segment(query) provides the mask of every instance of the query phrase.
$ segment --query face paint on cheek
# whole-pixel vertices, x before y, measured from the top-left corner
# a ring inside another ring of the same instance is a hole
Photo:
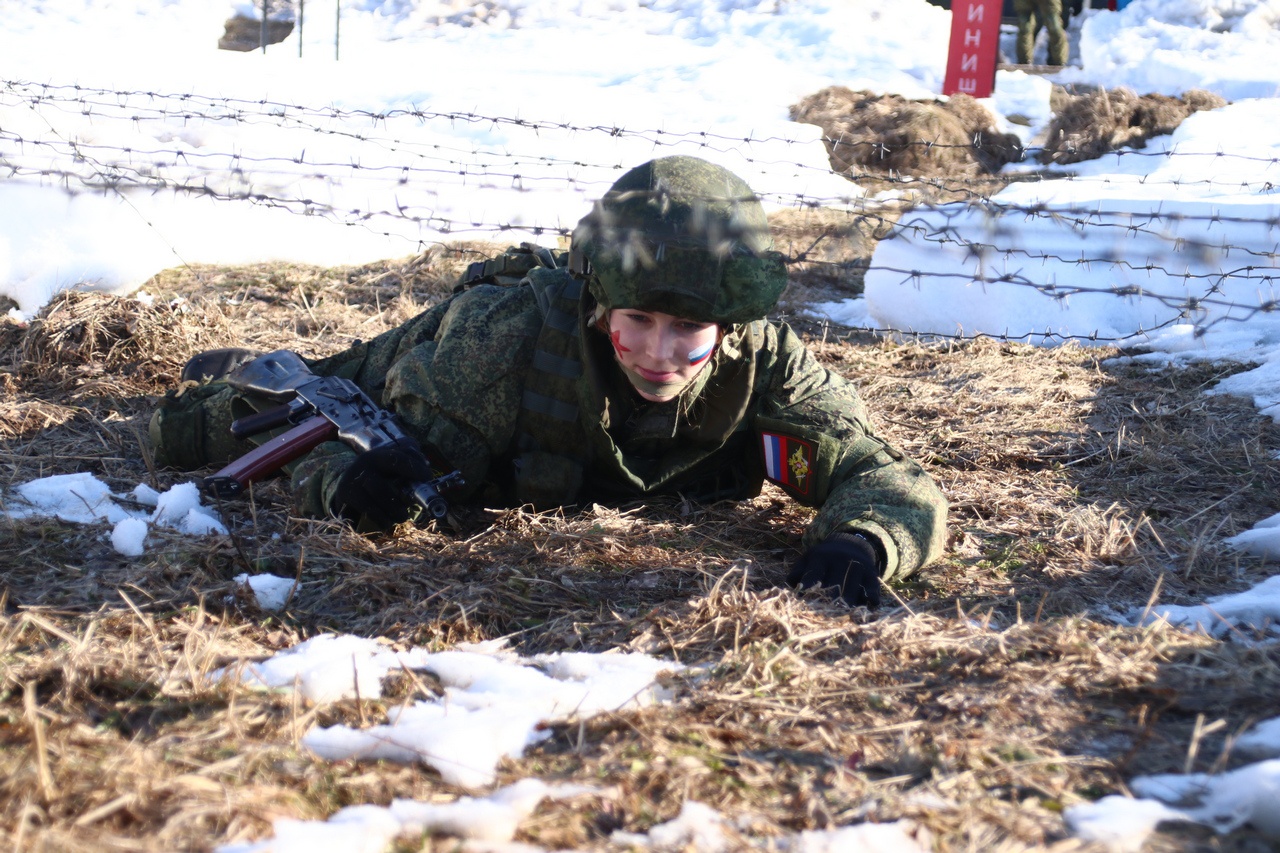
[[[691,366],[696,365],[706,360],[711,354],[715,347],[714,341],[705,346],[693,351],[688,354],[688,361]]]
[[[620,343],[620,331],[614,330],[611,335],[611,340],[616,351],[622,353],[631,352],[631,350]]]

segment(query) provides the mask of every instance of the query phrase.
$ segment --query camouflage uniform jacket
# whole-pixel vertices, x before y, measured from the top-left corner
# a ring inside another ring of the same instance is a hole
[[[850,382],[822,367],[788,326],[764,321],[729,327],[711,363],[677,401],[653,405],[635,395],[615,365],[607,337],[584,321],[594,304],[580,283],[563,270],[536,269],[518,286],[480,285],[459,294],[373,340],[312,364],[317,373],[348,377],[397,415],[408,432],[437,449],[466,476],[468,496],[494,503],[529,502],[540,508],[594,500],[608,503],[676,493],[696,500],[741,499],[756,495],[767,478],[805,505],[820,508],[804,539],[809,547],[837,530],[866,532],[883,544],[887,578],[905,576],[938,556],[944,546],[946,500],[922,467],[871,433],[864,404]],[[323,516],[353,451],[339,443],[327,443],[312,451],[291,473],[300,512]]]

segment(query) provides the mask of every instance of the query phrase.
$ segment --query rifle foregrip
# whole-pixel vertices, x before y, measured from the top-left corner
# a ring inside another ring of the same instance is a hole
[[[313,416],[292,429],[266,442],[203,480],[202,485],[207,492],[219,497],[233,497],[241,493],[252,482],[279,469],[289,462],[302,456],[320,444],[337,436],[337,427],[324,417]]]

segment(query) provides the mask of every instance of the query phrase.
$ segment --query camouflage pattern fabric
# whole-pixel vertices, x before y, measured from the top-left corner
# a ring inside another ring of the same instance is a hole
[[[837,530],[868,532],[885,546],[886,578],[903,577],[940,555],[944,545],[946,500],[922,468],[870,432],[865,406],[851,383],[822,367],[787,325],[757,321],[728,328],[720,350],[686,397],[664,404],[646,403],[633,394],[614,362],[606,336],[584,323],[577,355],[586,367],[578,384],[579,424],[565,435],[576,444],[583,470],[579,479],[556,479],[542,492],[570,503],[590,500],[617,501],[675,493],[702,499],[743,498],[757,494],[768,476],[796,498],[820,510],[804,538],[809,547]],[[522,403],[544,321],[537,288],[530,280],[518,287],[481,285],[461,293],[371,341],[309,364],[318,373],[348,377],[397,416],[408,433],[438,449],[467,479],[466,493],[456,497],[497,505],[515,500],[518,479],[537,487],[539,476],[562,477],[555,446],[530,455]],[[162,402],[151,427],[158,462],[188,468],[219,464],[241,452],[225,434],[231,418],[256,407],[218,381],[172,393]],[[336,483],[354,455],[345,445],[329,442],[289,467],[298,512],[315,517],[328,516]],[[761,444],[779,436],[790,449],[788,473],[772,478]],[[537,287],[555,287],[568,272],[540,269]],[[595,307],[589,294],[583,293],[583,312]]]
[[[768,324],[765,344],[761,348],[758,390],[752,409],[758,436],[771,426],[777,431],[813,436],[819,447],[812,476],[818,481],[803,503],[820,508],[804,537],[805,547],[812,547],[835,531],[870,533],[886,549],[885,579],[904,577],[940,556],[945,546],[947,503],[938,486],[920,465],[871,431],[867,409],[853,384],[822,366],[788,325]]]
[[[747,322],[767,315],[788,283],[783,257],[773,250],[765,211],[751,188],[739,177],[720,166],[695,157],[673,156],[652,160],[625,173],[579,223],[573,235],[574,250],[589,259],[593,273],[589,285],[598,302],[608,308],[622,307],[660,311],[687,319],[724,324]]]
[[[1014,0],[1014,7],[1018,20],[1018,28],[1016,45],[1017,61],[1021,64],[1031,64],[1037,35],[1042,28],[1048,31],[1048,61],[1050,65],[1065,66],[1068,60],[1068,43],[1062,13],[1062,0]]]
[[[164,396],[151,420],[150,436],[155,462],[162,466],[189,470],[210,465],[222,465],[253,449],[253,443],[235,440],[230,433],[230,422],[254,411],[234,390],[221,381],[202,384],[195,381],[186,381]]]

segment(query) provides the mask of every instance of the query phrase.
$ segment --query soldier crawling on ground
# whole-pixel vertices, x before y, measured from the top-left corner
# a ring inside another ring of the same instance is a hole
[[[733,173],[698,158],[675,156],[650,161],[624,174],[577,226],[567,257],[542,250],[519,285],[498,285],[482,264],[452,297],[393,330],[309,365],[316,374],[350,379],[398,418],[406,434],[462,473],[467,486],[454,499],[543,509],[589,502],[620,503],[657,495],[680,495],[702,502],[753,497],[767,479],[804,504],[820,508],[802,540],[805,550],[786,578],[791,585],[832,587],[850,605],[878,606],[881,580],[901,579],[937,557],[944,546],[946,500],[923,468],[871,431],[864,403],[851,383],[822,367],[787,325],[765,320],[786,285],[786,267],[771,243],[764,209],[747,184]],[[414,505],[406,486],[432,476],[422,455],[390,446],[357,453],[341,442],[324,442],[288,467],[299,514],[347,518],[361,530],[387,530],[411,517]],[[223,463],[253,449],[229,434],[231,420],[276,405],[232,387],[222,377],[253,353],[219,349],[193,358],[152,419],[151,434],[158,462],[188,470]]]

